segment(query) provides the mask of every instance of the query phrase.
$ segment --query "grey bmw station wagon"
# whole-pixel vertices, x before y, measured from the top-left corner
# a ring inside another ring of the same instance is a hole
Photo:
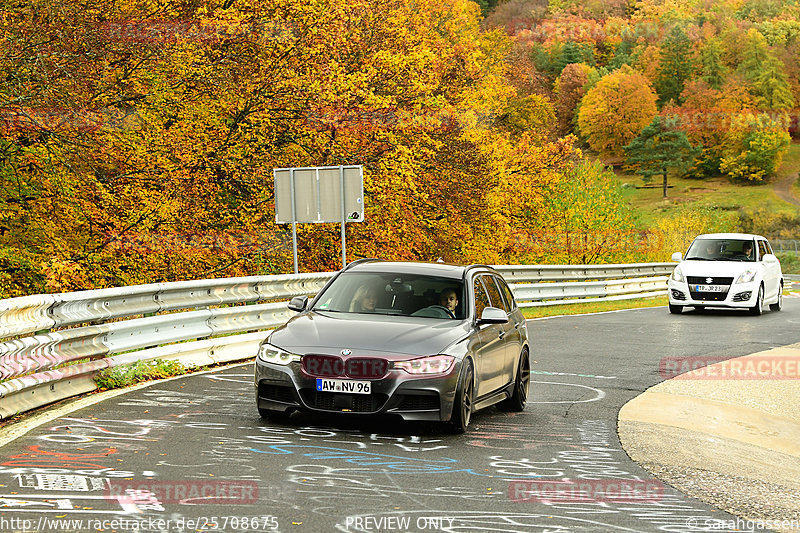
[[[456,433],[466,431],[472,412],[493,405],[508,411],[522,411],[526,406],[530,376],[529,342],[526,322],[506,283],[496,270],[484,265],[457,266],[439,263],[405,263],[364,259],[349,264],[327,283],[311,302],[306,296],[294,298],[288,306],[299,313],[269,335],[259,348],[255,366],[256,403],[261,417],[287,416],[296,410],[326,413],[396,415],[406,420],[447,422]]]

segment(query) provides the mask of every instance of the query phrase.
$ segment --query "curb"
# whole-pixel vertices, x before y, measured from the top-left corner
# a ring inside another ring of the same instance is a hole
[[[782,522],[786,520],[798,521],[788,528],[777,527],[775,531],[800,531],[800,412],[796,409],[800,391],[800,379],[790,379],[780,374],[790,368],[796,378],[800,359],[800,343],[724,361],[682,374],[652,387],[623,406],[618,415],[618,434],[623,448],[632,459],[659,478],[685,493],[747,520]],[[762,360],[776,363],[757,378],[719,379],[729,375],[732,368],[756,368]]]

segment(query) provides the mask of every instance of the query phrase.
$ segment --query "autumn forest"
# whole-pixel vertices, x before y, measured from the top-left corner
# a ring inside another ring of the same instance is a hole
[[[0,297],[166,281],[291,272],[291,227],[275,224],[272,168],[348,164],[365,165],[365,222],[347,224],[347,256],[498,264],[634,262],[667,259],[689,230],[736,230],[736,213],[686,212],[645,227],[625,202],[613,172],[623,170],[658,186],[677,175],[699,180],[723,178],[741,186],[771,180],[797,131],[796,108],[800,99],[800,2],[769,0],[506,0],[25,0],[4,0],[0,19]],[[300,271],[333,270],[340,266],[339,227],[333,224],[299,225]]]

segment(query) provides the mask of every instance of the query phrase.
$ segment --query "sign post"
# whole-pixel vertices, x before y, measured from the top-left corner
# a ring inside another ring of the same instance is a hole
[[[293,234],[293,248],[294,272],[298,274],[298,261],[296,228],[298,223],[316,223],[337,222],[341,223],[342,259],[343,268],[346,264],[345,222],[362,222],[364,217],[363,182],[363,168],[360,164],[322,167],[277,168],[273,170],[276,214],[276,224],[291,223]]]

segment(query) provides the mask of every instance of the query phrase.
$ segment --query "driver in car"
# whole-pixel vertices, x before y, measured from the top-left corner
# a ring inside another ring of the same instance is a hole
[[[456,291],[451,288],[443,290],[440,296],[439,305],[446,308],[455,316],[455,310],[458,304],[458,300]]]
[[[744,242],[742,254],[747,259],[751,259],[753,258],[752,254],[753,248],[752,243],[748,242]]]

